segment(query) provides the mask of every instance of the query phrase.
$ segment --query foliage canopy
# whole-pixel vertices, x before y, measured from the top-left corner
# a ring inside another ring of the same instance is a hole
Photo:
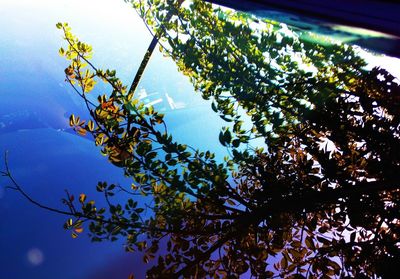
[[[97,69],[89,60],[93,49],[75,37],[67,24],[57,24],[63,30],[68,46],[59,52],[71,62],[65,71],[66,79],[82,98],[91,114],[91,120],[85,121],[72,115],[69,123],[81,136],[89,133],[114,165],[121,167],[134,182],[130,189],[100,181],[96,190],[103,193],[109,206],[100,209],[82,193],[77,201],[70,196],[63,200],[68,209],[65,213],[73,216],[65,224],[75,238],[81,232],[86,221],[93,241],[126,239],[126,251],[143,251],[145,262],[157,257],[148,273],[149,278],[193,277],[236,278],[244,274],[251,274],[255,277],[316,278],[385,276],[399,261],[399,207],[400,141],[399,136],[400,86],[387,71],[377,68],[366,70],[364,61],[352,47],[330,43],[324,46],[311,45],[286,28],[243,14],[217,8],[203,1],[133,0],[134,7],[161,42],[161,50],[173,59],[182,73],[188,76],[195,87],[228,124],[220,133],[219,140],[231,153],[223,162],[216,161],[212,152],[198,150],[175,141],[169,133],[162,114],[138,101],[116,76],[115,71]],[[111,94],[99,96],[96,104],[87,98],[99,79],[111,86]],[[113,196],[121,190],[128,196],[126,203],[115,203]],[[152,201],[143,208],[137,203],[143,196]],[[265,147],[253,147],[255,139],[262,139]]]

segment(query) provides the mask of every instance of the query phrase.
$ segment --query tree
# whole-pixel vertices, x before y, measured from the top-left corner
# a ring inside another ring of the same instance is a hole
[[[206,99],[211,99],[212,107],[230,126],[221,131],[219,140],[232,153],[222,162],[217,162],[211,151],[204,152],[174,141],[160,113],[140,103],[116,76],[115,71],[97,69],[90,61],[92,48],[73,36],[67,24],[57,24],[64,33],[69,48],[59,50],[71,63],[66,69],[66,79],[85,103],[93,119],[84,121],[74,115],[70,116],[70,124],[80,135],[91,134],[109,160],[134,180],[131,190],[101,181],[96,189],[104,194],[109,207],[99,208],[82,193],[76,202],[71,195],[64,199],[67,210],[58,212],[72,216],[64,226],[76,237],[86,224],[94,241],[113,240],[119,237],[126,238],[126,251],[143,251],[145,263],[157,256],[157,263],[147,271],[150,278],[195,277],[236,278],[243,274],[251,274],[256,277],[312,278],[385,276],[399,260],[399,165],[399,107],[400,87],[389,73],[382,69],[364,70],[365,63],[350,46],[330,44],[317,46],[307,43],[283,26],[276,26],[244,14],[214,8],[210,4],[195,0],[189,4],[172,1],[133,1],[134,6],[161,41],[164,52],[170,56]],[[98,104],[87,99],[97,80],[102,80],[111,87],[111,94],[98,97]],[[118,204],[111,200],[117,190],[123,190],[128,196],[126,203]],[[141,194],[151,200],[150,213],[137,204]],[[263,140],[266,146],[251,147],[257,138]],[[24,194],[23,190],[15,183],[15,189]],[[165,21],[166,15],[171,15],[171,20]],[[12,177],[7,168],[5,175]],[[166,251],[158,247],[165,244]]]

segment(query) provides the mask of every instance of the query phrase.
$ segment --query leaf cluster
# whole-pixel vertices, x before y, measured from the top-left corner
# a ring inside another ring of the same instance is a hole
[[[183,2],[177,1],[132,1],[135,8],[162,43],[163,51],[175,61],[179,69],[190,78],[195,87],[227,123],[218,139],[232,153],[222,163],[216,161],[212,152],[198,150],[173,140],[161,113],[135,99],[133,92],[127,92],[114,71],[97,69],[90,63],[91,47],[75,38],[66,24],[60,24],[69,48],[59,52],[71,62],[66,71],[66,79],[82,98],[92,117],[87,123],[72,115],[69,123],[81,134],[90,133],[112,164],[124,169],[126,175],[134,180],[129,190],[115,184],[99,183],[96,189],[104,194],[108,207],[97,209],[92,201],[86,202],[86,195],[81,195],[78,202],[69,198],[64,201],[76,218],[67,220],[66,228],[72,229],[73,237],[82,231],[82,223],[87,222],[94,241],[124,237],[127,251],[142,251],[145,263],[155,259],[148,273],[149,278],[167,277],[204,278],[237,278],[249,273],[258,278],[319,278],[384,276],[400,258],[398,236],[400,232],[399,213],[400,130],[399,114],[400,87],[393,76],[383,69],[364,70],[365,63],[351,47],[343,45],[313,46],[283,26],[279,26],[236,12],[222,10],[202,1]],[[110,85],[111,93],[98,96],[98,103],[93,103],[86,97],[99,79]],[[122,192],[129,197],[125,203],[117,203],[112,197]],[[267,146],[252,148],[252,139],[261,138]],[[159,248],[165,244],[166,252]]]

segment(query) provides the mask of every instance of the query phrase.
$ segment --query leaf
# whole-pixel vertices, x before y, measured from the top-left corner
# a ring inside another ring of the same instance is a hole
[[[288,265],[288,263],[286,257],[282,257],[281,262],[280,260],[280,264],[282,268],[282,269],[286,269]]]
[[[329,239],[327,239],[323,237],[317,236],[317,240],[325,245],[329,245],[330,243]]]
[[[232,142],[232,146],[236,148],[239,147],[240,143],[240,140],[238,139],[234,139]]]
[[[73,230],[77,233],[82,233],[83,232],[83,228],[81,226],[80,228],[76,228]]]
[[[82,193],[81,195],[80,193],[79,200],[82,204],[83,203],[84,203],[86,199],[86,195]]]
[[[234,206],[236,206],[236,203],[230,199],[227,199],[226,201],[229,205]]]
[[[309,236],[307,236],[305,240],[305,243],[308,248],[314,251],[315,251],[315,247],[313,239]]]
[[[351,233],[350,236],[350,242],[353,243],[355,241],[356,235],[357,232],[355,231]]]
[[[86,135],[87,131],[84,129],[80,127],[78,127],[75,129],[79,135],[84,136]]]
[[[90,78],[88,79],[86,79],[84,83],[84,89],[85,93],[88,93],[93,90],[94,87],[96,83],[94,79]]]
[[[91,120],[89,120],[87,126],[89,130],[89,131],[93,131],[94,129],[94,122]]]
[[[59,50],[59,54],[62,56],[64,56],[65,52],[65,50],[61,47]]]
[[[293,257],[295,261],[297,258],[298,260],[302,259],[303,255],[302,257],[302,254],[295,249],[289,249],[289,251]]]
[[[211,104],[211,107],[214,112],[218,112],[218,110],[216,105],[213,101]]]
[[[339,264],[334,261],[330,260],[328,263],[328,265],[332,267],[334,271],[334,273],[338,275],[340,272],[341,268]]]
[[[69,120],[69,124],[70,126],[74,126],[76,122],[76,120],[74,114],[71,114]]]
[[[232,122],[233,121],[230,117],[229,119],[226,115],[221,114],[220,116],[224,121],[228,122]]]

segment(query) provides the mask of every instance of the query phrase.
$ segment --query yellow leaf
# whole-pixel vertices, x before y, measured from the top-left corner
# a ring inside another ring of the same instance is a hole
[[[70,126],[74,126],[75,122],[75,117],[72,113],[69,119],[69,124]]]
[[[94,129],[94,125],[93,121],[90,120],[87,125],[88,125],[88,129],[91,131],[95,130]]]
[[[81,195],[80,193],[79,200],[82,204],[86,199],[86,195],[82,193]]]
[[[84,83],[84,89],[85,93],[87,93],[93,90],[94,86],[96,82],[91,78],[89,78],[85,80]]]
[[[80,228],[76,228],[74,231],[77,233],[82,233],[83,232],[83,228],[81,226]]]

